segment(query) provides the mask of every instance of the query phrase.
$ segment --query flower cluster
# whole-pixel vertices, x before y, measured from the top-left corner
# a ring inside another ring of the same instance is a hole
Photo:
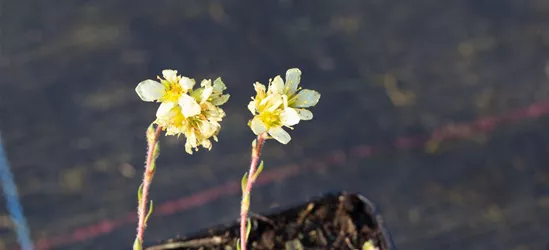
[[[305,109],[316,105],[320,99],[320,95],[317,91],[306,89],[301,90],[298,86],[300,82],[301,72],[298,68],[287,70],[285,82],[279,75],[269,81],[268,89],[262,84],[258,82],[254,84],[256,95],[249,104],[248,108],[254,117],[248,124],[254,133],[258,135],[266,132],[272,137],[283,144],[287,144],[291,139],[290,135],[283,129],[283,126],[293,129],[291,126],[298,124],[300,120],[311,120],[314,116],[309,110]]]
[[[219,107],[229,100],[229,95],[223,93],[227,88],[219,77],[215,81],[207,80],[201,80],[200,87],[193,89],[196,84],[195,80],[184,76],[178,75],[176,70],[162,70],[162,77],[158,76],[158,81],[148,79],[139,83],[135,90],[142,100],[148,102],[159,102],[160,104],[156,113],[156,118],[147,131],[148,150],[143,181],[138,193],[139,203],[138,215],[139,221],[133,249],[138,250],[142,249],[143,236],[149,215],[152,211],[152,200],[148,212],[146,208],[148,191],[156,168],[155,161],[159,153],[158,143],[160,132],[165,131],[167,135],[183,136],[186,138],[185,149],[187,153],[191,154],[201,146],[207,149],[211,149],[212,145],[210,137],[217,141],[217,135],[221,129],[220,123],[225,116],[225,112]],[[242,187],[243,196],[241,206],[240,234],[241,238],[237,248],[245,250],[250,228],[248,223],[249,200],[253,184],[263,169],[263,162],[257,166],[262,145],[265,139],[273,138],[283,144],[287,144],[291,140],[291,136],[285,131],[283,127],[291,128],[302,120],[311,120],[314,114],[305,108],[316,106],[321,96],[317,91],[300,88],[301,72],[297,67],[286,71],[285,81],[279,76],[269,80],[268,88],[257,81],[254,85],[256,94],[248,105],[248,109],[255,116],[247,124],[258,137],[252,144],[252,159],[249,172],[243,176]],[[370,246],[365,244],[363,249]]]
[[[192,154],[194,149],[198,150],[199,145],[210,150],[212,145],[210,139],[211,138],[217,141],[217,135],[220,129],[220,123],[225,115],[224,111],[219,107],[229,99],[229,94],[222,94],[226,87],[222,80],[218,77],[212,84],[212,80],[202,80],[199,88],[193,89],[195,85],[195,80],[187,77],[178,75],[176,70],[162,70],[163,78],[158,77],[158,81],[148,79],[138,84],[136,91],[139,96],[143,101],[150,102],[156,101],[161,103],[156,113],[156,119],[154,123],[161,127],[166,131],[166,135],[173,135],[180,136],[182,133],[186,138],[185,149],[187,153]]]

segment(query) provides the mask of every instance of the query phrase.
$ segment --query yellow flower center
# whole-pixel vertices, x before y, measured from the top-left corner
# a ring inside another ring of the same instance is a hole
[[[179,83],[174,83],[163,80],[162,83],[164,85],[165,89],[165,93],[159,100],[162,102],[177,102],[183,93],[183,89]]]
[[[177,106],[177,107],[174,108],[177,110],[176,115],[172,118],[171,122],[172,122],[174,126],[179,127],[180,127],[186,122],[186,118],[184,116],[181,112],[181,108]]]
[[[265,111],[261,112],[260,111],[258,115],[260,119],[263,123],[264,123],[267,128],[279,127],[282,126],[282,123],[280,119],[280,115],[281,111],[277,110],[273,112]]]

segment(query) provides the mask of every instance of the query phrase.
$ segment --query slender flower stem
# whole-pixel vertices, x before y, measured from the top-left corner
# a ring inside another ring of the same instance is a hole
[[[143,178],[141,199],[138,206],[138,218],[137,237],[142,244],[143,240],[143,237],[146,225],[146,221],[145,221],[147,213],[146,209],[148,192],[149,192],[149,188],[154,175],[154,166],[153,166],[155,159],[154,154],[155,150],[162,128],[162,127],[158,125],[154,133],[154,138],[148,140],[148,148],[146,161],[145,170]]]
[[[265,139],[267,134],[263,133],[259,135],[258,134],[257,139],[253,145],[251,158],[251,162],[247,180],[246,187],[243,191],[242,198],[241,208],[240,229],[240,242],[241,250],[246,250],[247,240],[247,222],[248,214],[250,203],[250,195],[253,184],[255,181],[254,175],[256,174],[257,167],[259,160],[260,153]]]

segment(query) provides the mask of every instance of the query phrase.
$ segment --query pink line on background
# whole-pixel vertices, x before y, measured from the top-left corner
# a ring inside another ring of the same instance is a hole
[[[465,123],[449,124],[434,130],[430,135],[419,135],[397,138],[389,145],[359,145],[352,148],[347,153],[341,149],[333,151],[321,159],[309,159],[302,165],[292,164],[273,169],[265,170],[257,181],[255,185],[263,185],[276,182],[301,173],[308,167],[319,168],[344,164],[348,157],[356,159],[367,158],[389,149],[406,149],[423,146],[425,142],[431,139],[439,141],[469,137],[478,132],[489,132],[499,125],[517,122],[522,120],[536,118],[549,114],[549,102],[545,101],[532,104],[525,108],[517,109],[500,116],[491,116],[481,117],[474,121]],[[44,250],[76,243],[95,238],[113,231],[122,226],[136,222],[136,211],[131,211],[121,218],[117,219],[106,219],[94,224],[77,228],[67,233],[39,240],[36,245],[37,249]],[[168,215],[198,207],[226,196],[240,194],[240,180],[234,180],[181,198],[169,201],[155,207],[153,215],[158,216]]]

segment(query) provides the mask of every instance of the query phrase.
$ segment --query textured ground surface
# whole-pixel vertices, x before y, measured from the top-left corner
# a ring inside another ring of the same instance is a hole
[[[73,231],[98,221],[125,218],[136,206],[136,193],[144,159],[144,129],[154,117],[155,105],[140,102],[133,90],[138,81],[153,77],[165,68],[174,68],[189,76],[198,78],[223,76],[232,95],[219,141],[210,152],[185,155],[182,143],[165,138],[151,195],[157,205],[226,183],[232,189],[246,170],[252,133],[245,125],[250,116],[246,108],[254,80],[265,81],[293,66],[303,69],[303,86],[319,90],[324,95],[314,111],[315,120],[296,126],[291,144],[284,146],[268,141],[264,156],[270,179],[256,189],[251,199],[256,213],[301,202],[312,196],[337,189],[362,193],[378,203],[400,249],[436,250],[443,249],[548,249],[549,240],[541,233],[549,231],[549,118],[543,116],[503,123],[485,133],[454,129],[457,139],[396,146],[372,156],[344,153],[359,145],[388,145],[402,136],[427,135],[447,124],[472,121],[485,116],[501,116],[549,99],[549,84],[546,67],[549,44],[549,5],[547,1],[479,0],[451,1],[420,0],[276,1],[67,1],[61,2],[21,0],[0,3],[0,125],[34,238],[57,249],[122,249],[133,241],[134,223],[101,224],[110,233],[91,235],[100,229]],[[202,193],[193,200],[198,207],[167,206],[152,218],[145,238],[152,241],[237,219],[239,203],[237,184],[236,191]],[[1,245],[10,250],[15,240],[8,222],[2,216]],[[321,161],[334,152],[332,162]]]

